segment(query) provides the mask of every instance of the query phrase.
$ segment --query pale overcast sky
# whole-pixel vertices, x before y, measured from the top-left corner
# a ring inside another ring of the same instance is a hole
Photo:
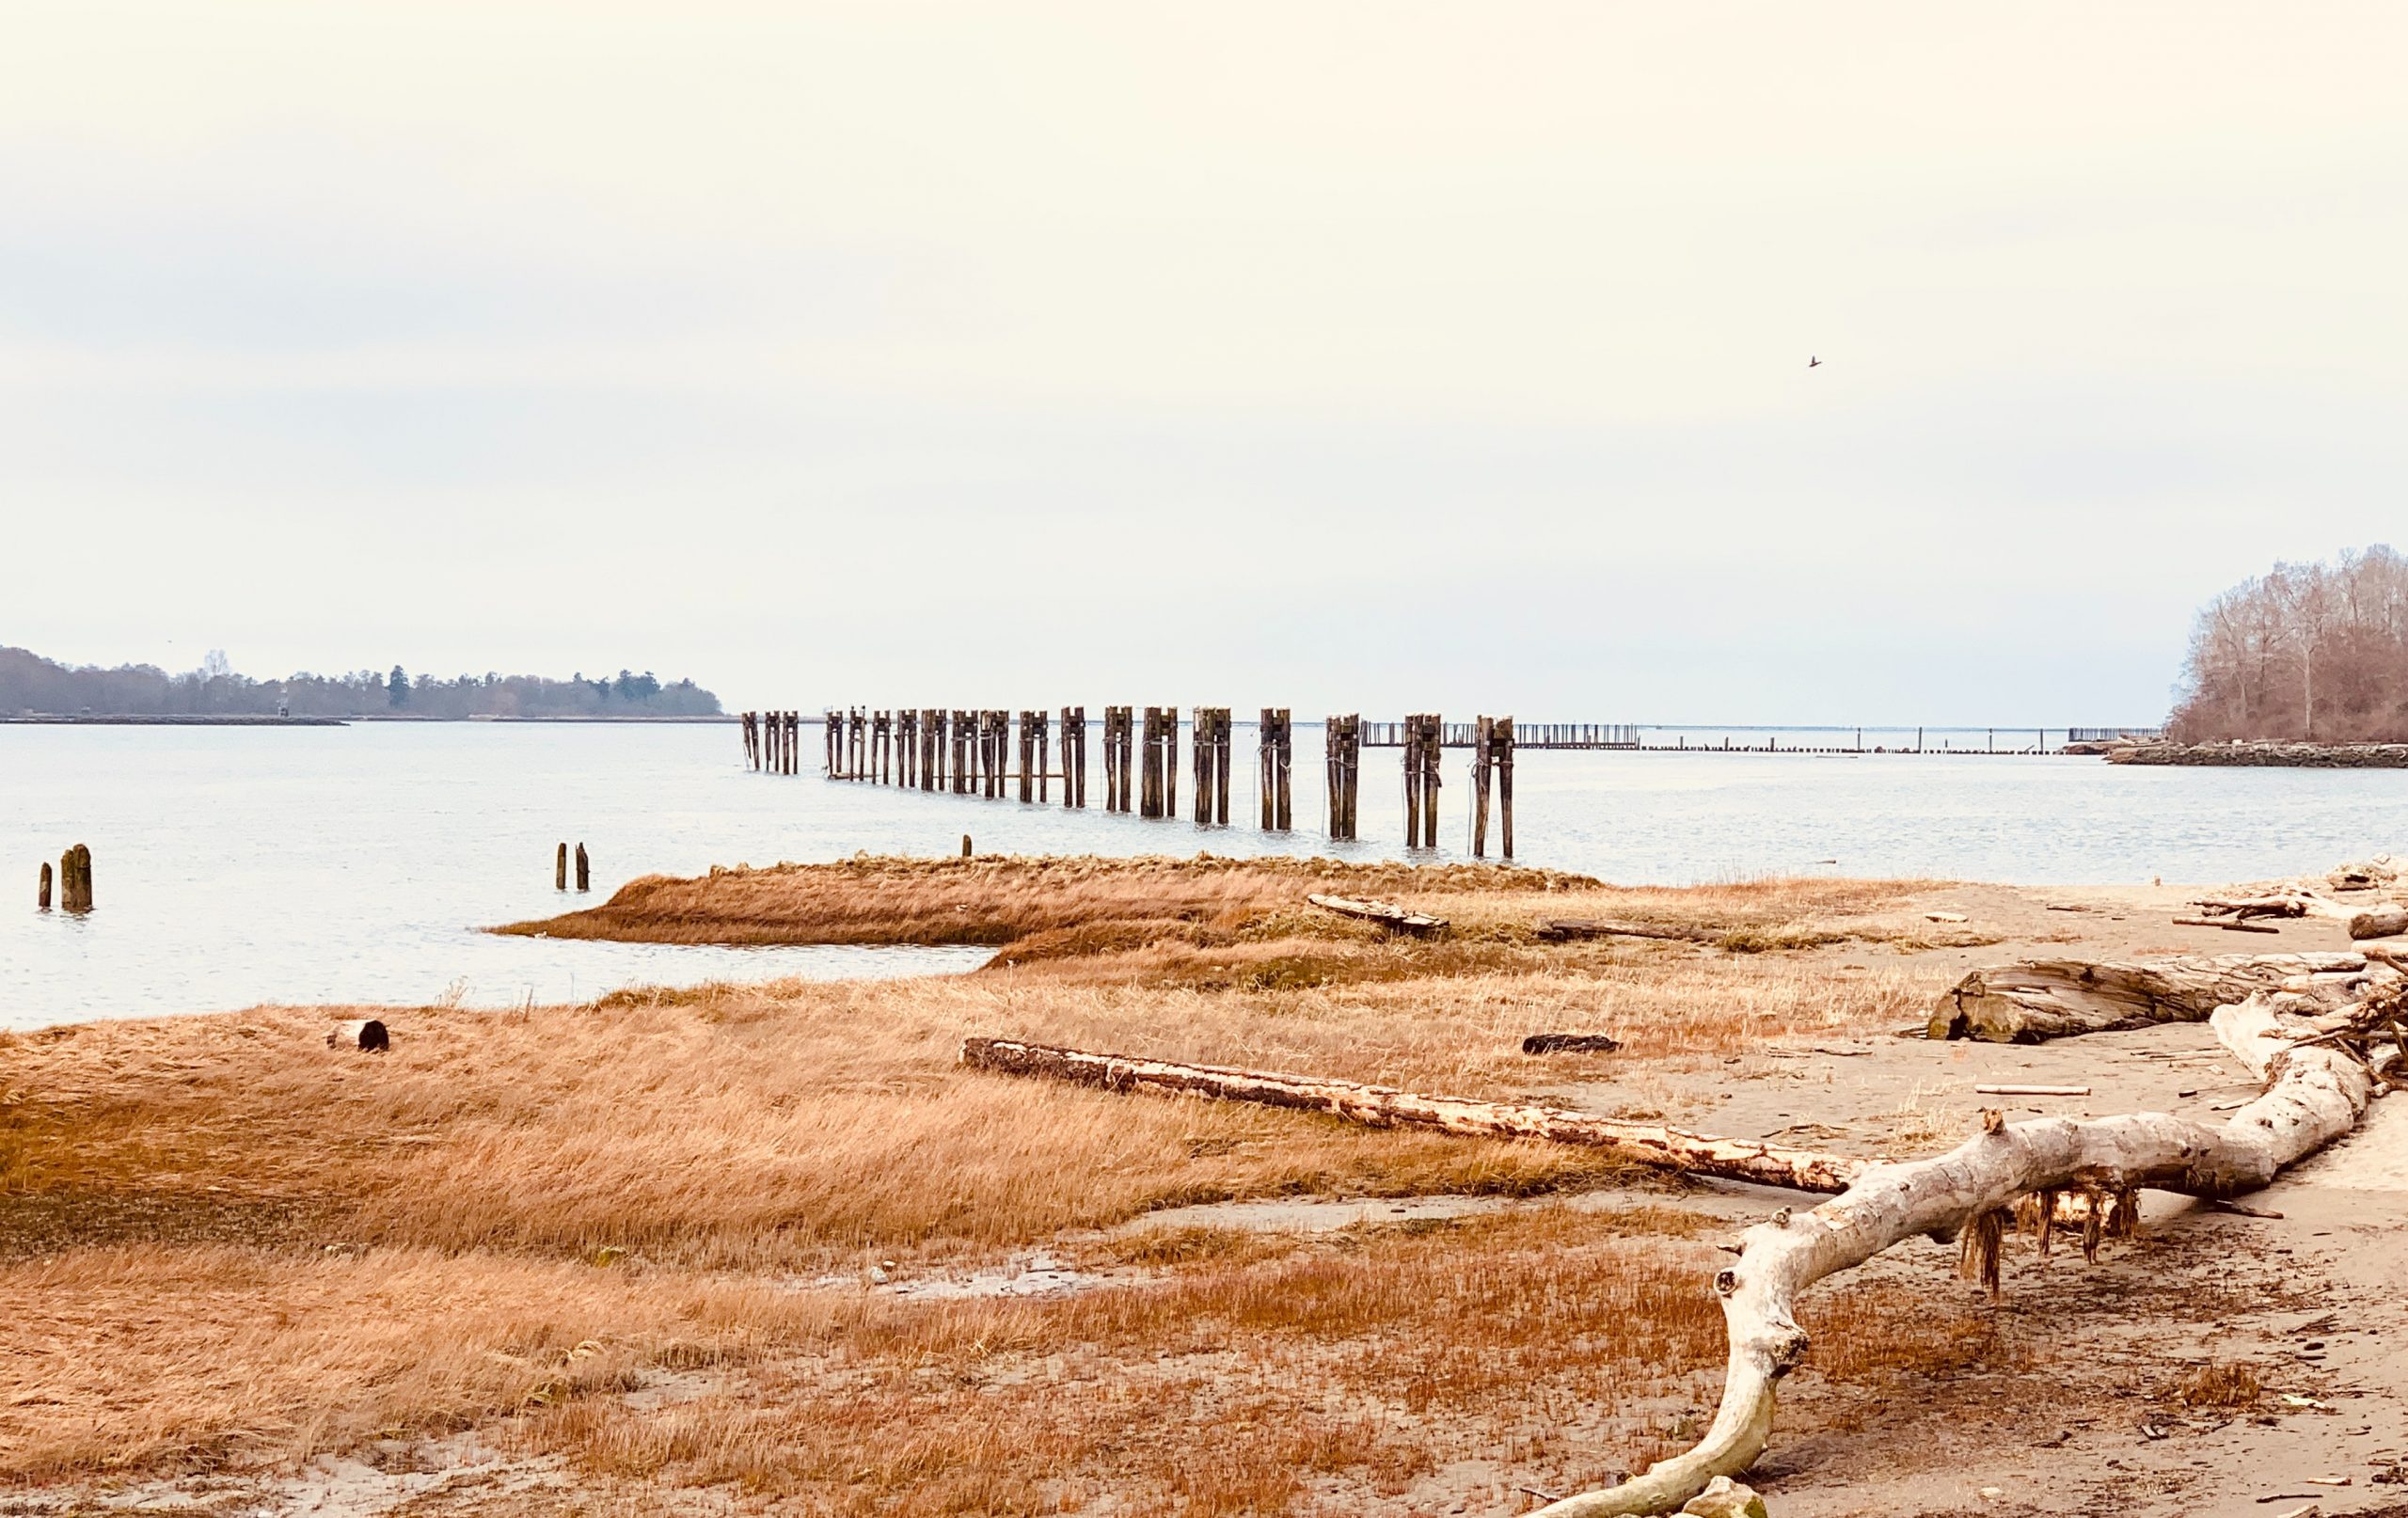
[[[2408,305],[2408,10],[2399,6],[1647,4],[801,5],[15,3],[0,15],[0,640],[72,660],[190,666],[219,645],[248,673],[373,668],[689,673],[740,704],[1170,702],[1647,721],[2113,723],[2162,714],[2195,604],[2274,560],[2407,536]]]

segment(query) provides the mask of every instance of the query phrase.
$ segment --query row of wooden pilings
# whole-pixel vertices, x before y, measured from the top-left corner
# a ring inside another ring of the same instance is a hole
[[[1064,807],[1087,806],[1089,721],[1084,705],[1057,710],[959,709],[828,709],[823,715],[823,774],[836,779],[1050,805],[1052,782],[1060,780]],[[1179,814],[1179,708],[1105,706],[1101,720],[1104,810],[1163,819]],[[1493,802],[1503,857],[1513,858],[1513,718],[1481,717],[1474,725],[1471,853],[1484,858]],[[1193,771],[1192,815],[1197,825],[1229,824],[1234,736],[1231,708],[1196,707],[1189,724]],[[1435,713],[1407,718],[1403,772],[1406,846],[1427,849],[1437,846],[1441,747],[1449,730]],[[1365,723],[1357,714],[1329,716],[1324,723],[1326,828],[1334,841],[1359,838],[1359,783]],[[1292,719],[1289,708],[1261,708],[1258,731],[1259,825],[1264,831],[1292,831]],[[799,714],[790,711],[741,714],[747,766],[768,773],[794,775]]]
[[[91,855],[88,846],[79,844],[63,851],[56,872],[58,905],[61,910],[78,913],[93,910]],[[54,876],[52,865],[45,862],[40,864],[38,877],[37,910],[47,911],[52,909]]]

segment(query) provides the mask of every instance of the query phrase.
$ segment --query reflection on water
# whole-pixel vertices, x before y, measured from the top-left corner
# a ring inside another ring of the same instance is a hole
[[[745,772],[732,727],[366,723],[346,728],[273,729],[0,726],[0,1026],[283,1002],[430,1003],[452,991],[471,1006],[581,998],[629,984],[686,985],[715,978],[910,973],[975,965],[983,949],[721,948],[499,939],[473,929],[576,905],[552,890],[554,846],[584,841],[594,858],[594,901],[641,872],[697,873],[715,863],[825,860],[862,850],[949,856],[968,831],[982,852],[1324,853],[1361,859],[1398,857],[1402,817],[1396,750],[1366,751],[1360,843],[1334,846],[1322,836],[1318,729],[1297,733],[1295,834],[1188,824]],[[2047,882],[2222,881],[2289,874],[2408,845],[2408,771],[2115,768],[2091,759],[1892,755],[1841,756],[1527,751],[1517,764],[1517,840],[1524,861],[1633,881],[1681,882],[1798,871]],[[36,867],[76,841],[92,846],[98,910],[87,921],[32,910]],[[1464,753],[1447,751],[1441,859],[1465,848]],[[1254,816],[1243,725],[1232,817]]]

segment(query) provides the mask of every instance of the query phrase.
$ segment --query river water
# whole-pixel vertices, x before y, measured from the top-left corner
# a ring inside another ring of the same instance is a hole
[[[1319,729],[1298,725],[1293,834],[1256,830],[1249,730],[1241,725],[1230,829],[1104,814],[1098,737],[1086,811],[747,772],[728,725],[364,724],[337,728],[0,726],[0,1027],[277,1003],[499,1005],[588,997],[620,986],[757,978],[915,973],[975,965],[982,950],[631,945],[497,938],[478,928],[581,904],[552,890],[555,844],[588,845],[596,901],[635,875],[879,852],[953,855],[966,831],[981,852],[1330,854],[1356,860],[1402,857],[1397,750],[1366,750],[1359,843],[1334,846],[1322,835]],[[1519,860],[1627,881],[1679,883],[1786,873],[1934,877],[2036,883],[2229,881],[2306,871],[2373,852],[2408,851],[2408,772],[2119,767],[2088,759],[1953,753],[1836,755],[1525,751],[1516,765]],[[33,910],[37,865],[80,841],[93,849],[97,910],[84,918]],[[1447,751],[1440,860],[1467,852],[1465,753]]]

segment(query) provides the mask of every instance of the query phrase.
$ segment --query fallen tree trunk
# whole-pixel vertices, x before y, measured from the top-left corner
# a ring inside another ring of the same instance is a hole
[[[2174,957],[2141,962],[2036,960],[1976,970],[1941,998],[1929,1020],[1929,1037],[2021,1043],[2162,1022],[2204,1020],[2217,1006],[2236,1004],[2259,991],[2292,990],[2330,1008],[2358,993],[2368,960],[2358,953],[2300,953]]]
[[[1149,1090],[1324,1113],[1373,1127],[1424,1127],[1465,1135],[1543,1139],[1600,1149],[1635,1163],[1826,1194],[1845,1189],[1874,1162],[1533,1106],[1418,1095],[1386,1087],[1281,1073],[1158,1061],[987,1037],[970,1037],[963,1042],[959,1057],[964,1065],[1013,1074],[1045,1077],[1117,1091]]]
[[[2353,941],[2391,937],[2408,933],[2408,909],[2387,908],[2362,912],[2353,917],[2348,926]]]
[[[2175,925],[2211,927],[2226,930],[2272,935],[2279,932],[2278,928],[2242,917],[2177,917],[2171,920]]]
[[[1559,1052],[1610,1052],[1621,1048],[1621,1041],[1605,1034],[1543,1033],[1526,1036],[1522,1044],[1522,1052],[1529,1056]]]
[[[1845,1194],[1798,1216],[1786,1209],[1742,1235],[1739,1259],[1713,1279],[1725,1312],[1729,1347],[1723,1397],[1715,1420],[1699,1445],[1615,1487],[1554,1502],[1537,1510],[1545,1518],[1589,1518],[1671,1512],[1719,1476],[1737,1476],[1751,1464],[1768,1444],[1778,1384],[1810,1347],[1793,1314],[1800,1291],[1918,1234],[1966,1240],[1967,1256],[1994,1285],[2004,1217],[2018,1201],[2080,1189],[2094,1196],[2148,1187],[2219,1197],[2262,1186],[2288,1165],[2353,1128],[2370,1099],[2369,1068],[2353,1052],[2302,1045],[2268,996],[2215,1010],[2210,1020],[2221,1041],[2268,1085],[2265,1093],[2218,1126],[2161,1114],[2004,1123],[1996,1112],[1985,1112],[1981,1131],[1947,1155],[1869,1167]],[[2368,999],[2361,1027],[2400,1012],[2395,988]]]
[[[1556,941],[1620,936],[1670,941],[1700,941],[1706,936],[1698,929],[1617,919],[1550,919],[1540,924],[1536,936],[1544,941]]]
[[[1443,930],[1448,925],[1446,920],[1404,909],[1388,903],[1315,893],[1307,895],[1307,903],[1338,914],[1372,922],[1389,929],[1424,935]]]

